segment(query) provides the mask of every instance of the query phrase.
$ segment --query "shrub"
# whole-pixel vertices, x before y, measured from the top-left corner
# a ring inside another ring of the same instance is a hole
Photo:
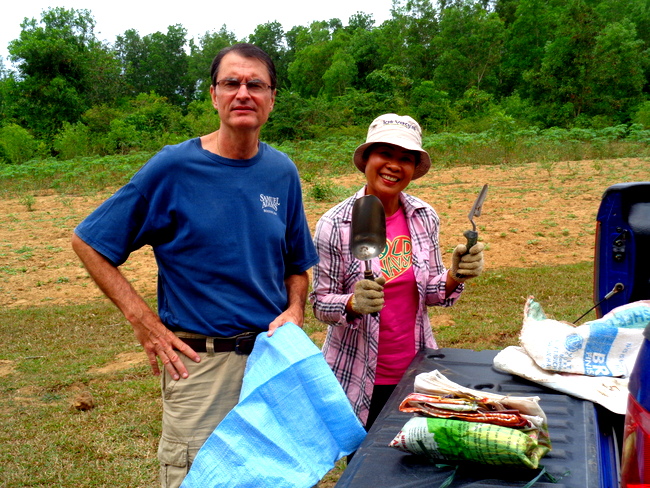
[[[210,100],[195,100],[190,103],[187,110],[187,113],[184,117],[184,122],[188,128],[190,136],[196,137],[211,133],[219,128],[220,122],[218,114]]]
[[[16,124],[10,124],[0,128],[0,160],[4,161],[11,164],[19,164],[27,161],[37,156],[41,146],[37,140],[25,129]]]
[[[54,137],[53,146],[60,159],[71,159],[76,157],[91,156],[96,152],[92,144],[92,138],[89,127],[81,123],[71,124],[64,121],[64,128]]]
[[[650,128],[650,100],[642,103],[638,106],[636,111],[632,118],[632,119],[635,124],[639,124],[643,126],[643,128]]]
[[[106,136],[107,144],[110,153],[114,153],[125,154],[132,150],[140,149],[142,144],[140,132],[133,126],[120,119],[111,120],[110,126],[111,130]]]

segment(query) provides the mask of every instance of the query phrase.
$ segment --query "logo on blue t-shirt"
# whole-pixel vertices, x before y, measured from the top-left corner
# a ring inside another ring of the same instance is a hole
[[[262,203],[262,207],[263,211],[275,214],[277,211],[280,204],[279,202],[279,198],[260,194],[260,200]]]

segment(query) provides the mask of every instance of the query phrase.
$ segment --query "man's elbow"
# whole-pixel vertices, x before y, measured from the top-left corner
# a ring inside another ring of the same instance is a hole
[[[83,247],[88,245],[77,235],[77,234],[73,232],[71,239],[71,246],[75,253],[79,256],[82,251]]]
[[[71,240],[71,246],[73,250],[85,265],[88,263],[86,262],[97,254],[95,250],[75,233],[73,233]]]

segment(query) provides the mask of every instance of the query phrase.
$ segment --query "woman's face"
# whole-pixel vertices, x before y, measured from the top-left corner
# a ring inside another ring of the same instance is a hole
[[[407,187],[413,176],[418,157],[417,153],[392,144],[379,143],[371,146],[365,171],[367,183],[367,193],[375,195],[386,204],[393,201],[398,202],[400,193]]]

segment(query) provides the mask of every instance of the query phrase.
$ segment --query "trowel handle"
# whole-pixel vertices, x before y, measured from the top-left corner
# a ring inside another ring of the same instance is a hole
[[[364,272],[364,279],[372,280],[374,281],[375,279],[374,274],[371,267],[371,262],[372,261],[368,260],[364,262],[366,266]],[[374,312],[370,314],[373,318],[378,316],[377,312]]]
[[[373,280],[374,280],[374,274],[372,270],[371,260],[366,260],[365,262],[364,279]]]
[[[469,253],[469,250],[477,243],[478,239],[478,232],[473,230],[467,230],[462,234],[466,237],[467,241],[467,253]]]

